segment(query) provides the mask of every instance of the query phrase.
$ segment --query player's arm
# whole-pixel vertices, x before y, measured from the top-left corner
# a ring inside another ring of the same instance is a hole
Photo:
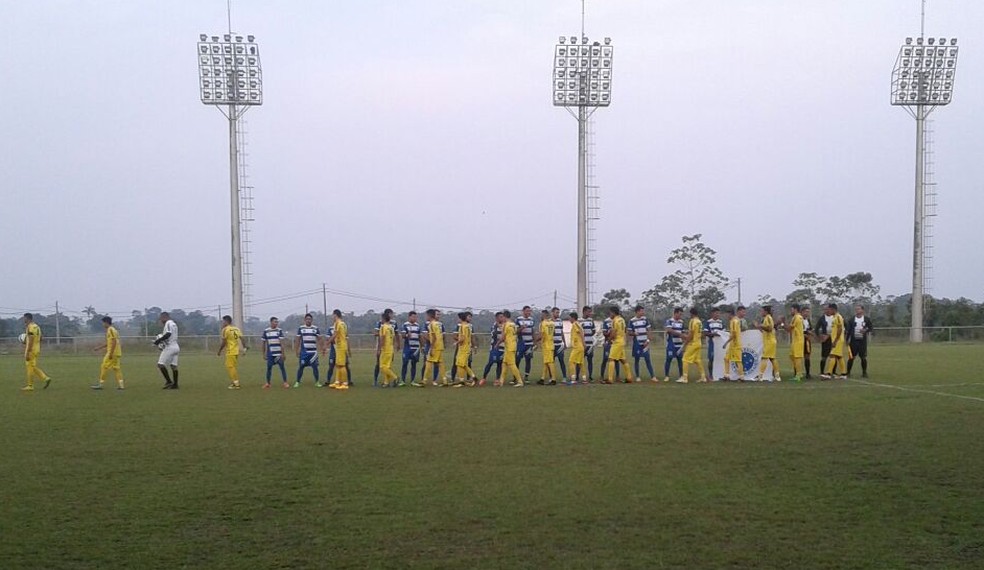
[[[222,336],[222,341],[217,352],[217,355],[221,355],[222,351],[226,348],[227,344],[227,341],[225,337],[224,332]]]
[[[153,343],[155,346],[161,343],[163,343],[167,341],[171,336],[171,332],[169,331],[163,334],[160,338],[156,339]]]
[[[108,350],[109,354],[115,354],[116,349],[119,342],[118,338],[114,336],[115,337],[112,337],[111,341],[108,346]]]

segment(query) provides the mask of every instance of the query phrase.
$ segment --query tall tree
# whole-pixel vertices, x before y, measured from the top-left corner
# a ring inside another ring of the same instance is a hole
[[[702,242],[702,233],[683,237],[681,246],[671,251],[667,261],[669,265],[677,267],[674,272],[664,277],[659,284],[644,292],[641,301],[646,305],[663,308],[676,305],[709,307],[722,301],[725,297],[722,289],[729,281],[716,264],[717,251]]]
[[[599,303],[599,307],[604,307],[614,305],[624,309],[630,308],[631,300],[631,295],[624,287],[619,289],[612,289],[603,295],[601,300]]]

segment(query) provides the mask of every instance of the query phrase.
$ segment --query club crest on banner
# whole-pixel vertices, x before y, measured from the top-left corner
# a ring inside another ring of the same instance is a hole
[[[745,380],[752,380],[758,375],[764,343],[761,332],[757,330],[748,330],[741,333],[742,355],[742,361],[745,373],[741,378]],[[727,331],[721,331],[719,336],[714,339],[714,359],[713,368],[715,378],[719,379],[729,374],[731,367],[725,360],[726,351],[723,346],[730,336]],[[762,379],[769,380],[773,379],[772,363],[768,363]]]

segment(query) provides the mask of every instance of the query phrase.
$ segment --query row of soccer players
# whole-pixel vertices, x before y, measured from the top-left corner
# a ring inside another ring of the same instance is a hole
[[[531,373],[533,352],[538,346],[544,356],[543,372],[539,383],[555,384],[559,381],[594,383],[594,350],[597,340],[596,324],[590,307],[585,307],[583,316],[569,313],[571,347],[567,346],[560,310],[542,311],[538,328],[533,318],[532,309],[527,305],[513,323],[509,311],[498,312],[490,333],[491,339],[488,360],[480,378],[472,369],[472,358],[476,348],[471,312],[458,313],[459,321],[453,335],[454,356],[450,376],[444,373],[443,356],[446,332],[438,310],[427,310],[427,322],[421,325],[415,312],[409,313],[407,321],[398,329],[390,309],[385,310],[376,327],[377,345],[374,385],[379,385],[379,375],[383,376],[382,387],[407,385],[408,377],[411,385],[483,385],[494,367],[496,380],[501,383],[504,364],[511,360],[526,367],[521,377],[512,379],[515,384],[526,384]],[[667,382],[675,360],[679,374],[678,382],[685,383],[684,363],[700,364],[701,338],[718,336],[724,326],[715,309],[706,323],[702,323],[694,310],[688,327],[682,319],[683,309],[676,309],[672,317],[665,322],[666,342],[663,381]],[[611,358],[612,346],[617,344],[624,351],[625,336],[631,337],[635,376],[640,377],[640,365],[644,363],[651,378],[655,379],[650,353],[652,326],[642,307],[637,307],[633,318],[626,324],[615,309],[602,324],[603,349],[601,370],[606,370],[609,360],[613,365],[612,381],[624,363],[621,358]],[[305,368],[311,368],[317,386],[321,386],[318,365],[318,354],[329,357],[328,382],[336,368],[338,352],[332,341],[334,325],[323,335],[307,314],[294,342],[294,350],[299,362],[293,387],[300,387]],[[272,369],[279,367],[284,387],[289,386],[284,365],[284,332],[274,317],[262,337],[267,363],[267,388],[270,384]],[[402,346],[401,376],[392,371],[393,358]],[[509,350],[508,323],[516,326],[516,348]],[[761,327],[767,338],[775,334],[773,324],[764,323]],[[417,382],[417,369],[421,356],[426,360],[421,380]],[[712,343],[708,345],[708,369],[712,371],[714,356]],[[735,322],[744,322],[743,307]],[[569,361],[564,361],[564,352],[571,348]],[[700,366],[701,380],[707,378]],[[627,380],[633,377],[627,368]],[[622,331],[615,325],[621,323]]]

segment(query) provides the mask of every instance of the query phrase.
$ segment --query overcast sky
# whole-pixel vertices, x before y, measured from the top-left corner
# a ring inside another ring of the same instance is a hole
[[[235,1],[232,27],[257,37],[264,68],[264,106],[248,111],[251,183],[255,186],[254,298],[264,299],[327,286],[374,297],[456,306],[493,307],[506,303],[549,302],[555,288],[564,299],[575,296],[576,121],[551,103],[552,50],[558,36],[579,33],[581,4],[576,0]],[[613,105],[596,113],[596,169],[602,208],[597,237],[598,292],[624,286],[636,297],[670,270],[664,260],[683,234],[703,233],[727,275],[743,279],[745,297],[786,294],[800,271],[833,274],[870,270],[886,295],[910,291],[915,124],[906,111],[889,105],[890,75],[901,41],[919,31],[919,0],[595,0],[588,3],[587,33],[593,40],[611,36],[615,50]],[[227,123],[218,111],[199,102],[196,51],[198,33],[220,34],[227,28],[224,0],[112,1],[0,2],[0,194],[3,218],[0,251],[0,314],[54,306],[125,313],[137,307],[213,307],[230,301]],[[953,104],[933,115],[940,199],[933,295],[984,299],[984,254],[978,225],[984,201],[984,1],[938,0],[929,2],[928,34],[958,38],[961,49]],[[258,316],[320,306],[319,295],[258,306]],[[353,311],[392,305],[331,295],[328,304]]]

